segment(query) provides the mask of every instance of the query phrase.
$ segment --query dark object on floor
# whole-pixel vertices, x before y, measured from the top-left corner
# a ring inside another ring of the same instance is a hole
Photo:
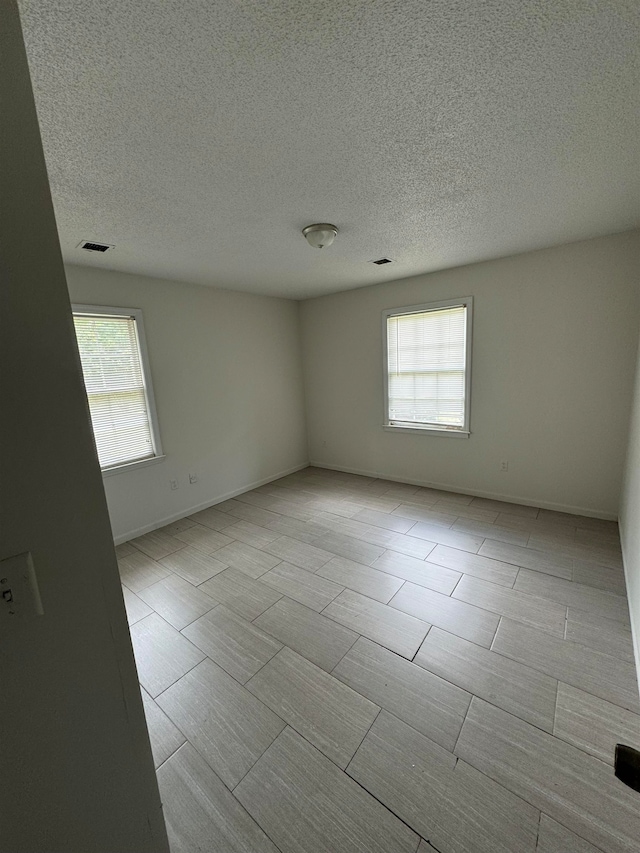
[[[640,793],[640,751],[626,745],[620,744],[616,744],[615,757],[615,776],[625,784]]]

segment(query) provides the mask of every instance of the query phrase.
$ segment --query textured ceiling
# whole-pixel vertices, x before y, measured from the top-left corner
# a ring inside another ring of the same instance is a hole
[[[639,114],[640,3],[630,0],[275,0],[22,0],[21,11],[63,251],[67,261],[259,293],[303,298],[627,229],[640,225]],[[300,229],[315,221],[335,222],[340,232],[333,247],[317,251],[307,246]],[[117,245],[109,255],[94,257],[74,247],[84,238]],[[380,268],[368,262],[385,255],[396,262]]]

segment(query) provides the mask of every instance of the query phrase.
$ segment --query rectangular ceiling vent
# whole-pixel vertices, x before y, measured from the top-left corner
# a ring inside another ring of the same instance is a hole
[[[98,243],[93,241],[82,241],[77,247],[91,252],[96,252],[103,253],[109,250],[114,248],[114,246],[109,244]]]
[[[392,263],[392,260],[388,258],[383,258],[376,260],[372,261],[373,264],[378,265],[382,265]]]

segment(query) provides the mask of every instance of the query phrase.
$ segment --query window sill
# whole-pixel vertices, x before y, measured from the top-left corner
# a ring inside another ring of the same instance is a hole
[[[153,465],[166,459],[166,455],[160,455],[112,467],[101,471],[103,477],[105,477],[148,466]]]
[[[391,432],[413,434],[425,434],[466,439],[470,437],[470,431],[460,430],[441,429],[432,427],[406,426],[391,424],[383,424],[383,429]]]

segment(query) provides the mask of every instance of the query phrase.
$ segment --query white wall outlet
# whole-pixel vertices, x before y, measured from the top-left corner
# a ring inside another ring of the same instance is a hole
[[[197,483],[198,479],[197,475],[194,473],[189,473],[189,484],[193,484]]]
[[[25,552],[0,561],[0,619],[7,620],[28,616],[43,615],[43,609],[32,559],[31,552]]]
[[[508,460],[501,460],[500,465],[500,471],[503,472],[507,472],[508,470],[509,465]]]
[[[169,481],[171,490],[177,490],[179,486],[178,485],[178,480],[176,479],[172,479]]]

